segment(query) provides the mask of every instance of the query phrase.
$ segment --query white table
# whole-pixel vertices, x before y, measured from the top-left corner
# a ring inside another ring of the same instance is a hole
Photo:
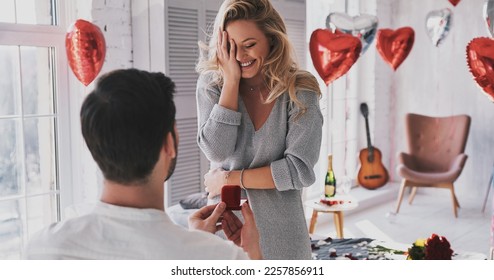
[[[336,195],[336,196],[326,200],[339,201],[343,201],[343,204],[337,204],[330,206],[320,203],[320,199],[311,200],[305,203],[305,206],[313,209],[312,215],[309,228],[309,232],[311,235],[314,231],[318,216],[319,212],[326,213],[333,213],[336,230],[338,238],[344,238],[343,231],[343,212],[345,211],[354,209],[358,207],[358,202],[355,198],[350,195]]]

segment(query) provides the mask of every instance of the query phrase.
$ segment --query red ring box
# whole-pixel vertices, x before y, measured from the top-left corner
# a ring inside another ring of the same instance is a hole
[[[240,202],[241,198],[241,190],[240,186],[236,185],[225,185],[222,187],[221,194],[221,201],[226,203],[226,210],[241,210]]]

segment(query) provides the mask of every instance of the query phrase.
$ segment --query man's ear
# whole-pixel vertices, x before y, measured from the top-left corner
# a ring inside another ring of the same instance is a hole
[[[165,152],[169,157],[174,158],[176,157],[177,153],[176,148],[174,147],[179,146],[175,144],[175,140],[173,136],[172,132],[168,132],[166,136],[166,140],[163,147]]]

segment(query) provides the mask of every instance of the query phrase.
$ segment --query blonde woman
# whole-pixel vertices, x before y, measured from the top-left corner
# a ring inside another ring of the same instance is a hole
[[[298,68],[294,60],[293,49],[287,36],[285,24],[279,14],[268,0],[225,0],[215,19],[214,30],[208,46],[202,45],[204,50],[196,67],[200,75],[197,85],[197,97],[199,121],[198,144],[215,168],[205,175],[205,184],[210,198],[218,196],[223,185],[234,184],[243,187],[254,213],[260,236],[261,248],[266,259],[311,259],[310,239],[304,215],[301,194],[302,188],[310,186],[315,180],[313,168],[318,159],[321,140],[323,119],[319,106],[320,89],[316,79],[309,73]]]

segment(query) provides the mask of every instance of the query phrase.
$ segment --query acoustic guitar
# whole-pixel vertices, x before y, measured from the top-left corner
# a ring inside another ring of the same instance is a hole
[[[362,149],[360,152],[359,157],[361,165],[360,169],[358,173],[358,181],[361,186],[367,189],[371,190],[379,188],[383,186],[388,182],[389,178],[388,172],[382,163],[382,154],[380,150],[372,145],[371,142],[369,130],[368,116],[369,112],[368,107],[366,103],[362,103],[360,107],[361,112],[365,119],[366,128],[367,144],[367,148]]]

